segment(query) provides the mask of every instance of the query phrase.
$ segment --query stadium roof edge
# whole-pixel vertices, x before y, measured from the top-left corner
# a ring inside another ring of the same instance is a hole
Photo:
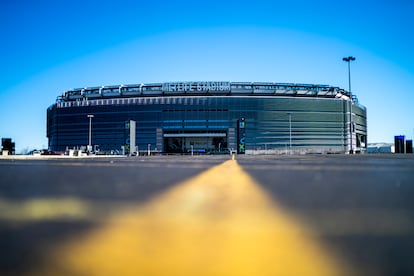
[[[57,101],[68,101],[106,98],[147,96],[164,96],[221,95],[231,96],[242,95],[292,96],[325,97],[339,98],[338,95],[342,96],[349,97],[350,93],[338,87],[322,84],[286,83],[264,82],[241,82],[219,81],[187,81],[183,82],[174,82],[152,83],[109,85],[71,89],[64,92],[58,97]]]

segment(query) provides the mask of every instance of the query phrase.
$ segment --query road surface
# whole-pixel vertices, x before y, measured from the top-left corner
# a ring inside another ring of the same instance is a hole
[[[414,156],[394,155],[309,155],[305,156],[238,156],[233,160],[227,156],[166,156],[119,158],[0,159],[0,275],[7,275],[203,275],[414,275],[414,269]]]

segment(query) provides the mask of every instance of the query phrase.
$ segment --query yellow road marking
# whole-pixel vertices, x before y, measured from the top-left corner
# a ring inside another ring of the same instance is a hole
[[[48,198],[39,198],[24,200],[6,200],[0,197],[0,220],[22,222],[26,222],[42,220],[65,219],[83,219],[90,218],[90,212],[88,204],[81,200],[74,198],[62,198],[58,199]]]
[[[112,217],[100,228],[61,245],[48,256],[49,266],[39,271],[39,275],[209,275],[283,275],[315,275],[319,276],[352,275],[342,263],[328,252],[313,238],[313,234],[270,200],[254,181],[242,169],[236,161],[229,160],[169,190],[143,206],[126,210]]]

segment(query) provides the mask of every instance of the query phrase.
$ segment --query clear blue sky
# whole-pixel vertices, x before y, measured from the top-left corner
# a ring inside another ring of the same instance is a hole
[[[228,81],[260,81],[327,84],[348,89],[347,66],[342,57],[352,55],[358,59],[352,63],[352,90],[368,110],[368,142],[392,142],[394,135],[404,134],[411,139],[414,131],[414,2],[405,0],[345,1],[135,1],[40,0],[36,1],[0,0],[0,7],[0,103],[0,137],[11,137],[16,143],[17,150],[47,147],[46,128],[46,110],[63,91],[73,88],[105,85],[173,81],[221,80]]]

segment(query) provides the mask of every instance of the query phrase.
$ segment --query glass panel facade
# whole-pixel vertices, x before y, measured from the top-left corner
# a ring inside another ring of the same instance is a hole
[[[136,121],[136,144],[139,150],[145,150],[149,147],[160,152],[188,152],[189,147],[206,152],[229,149],[237,150],[237,125],[240,118],[245,118],[245,147],[246,153],[264,152],[285,153],[289,150],[298,153],[348,152],[352,138],[354,148],[358,145],[361,151],[366,145],[366,109],[357,103],[352,106],[354,131],[350,136],[349,107],[349,100],[333,97],[259,96],[251,94],[247,96],[225,95],[187,96],[168,96],[98,99],[88,99],[57,102],[47,110],[47,134],[50,150],[61,151],[87,145],[89,137],[89,114],[93,115],[91,132],[92,145],[96,145],[102,151],[121,150],[125,139],[124,122],[131,120]],[[221,133],[221,137],[215,137],[210,133]],[[182,135],[178,137],[170,137],[173,133]],[[189,135],[196,133],[201,136],[197,137]]]

